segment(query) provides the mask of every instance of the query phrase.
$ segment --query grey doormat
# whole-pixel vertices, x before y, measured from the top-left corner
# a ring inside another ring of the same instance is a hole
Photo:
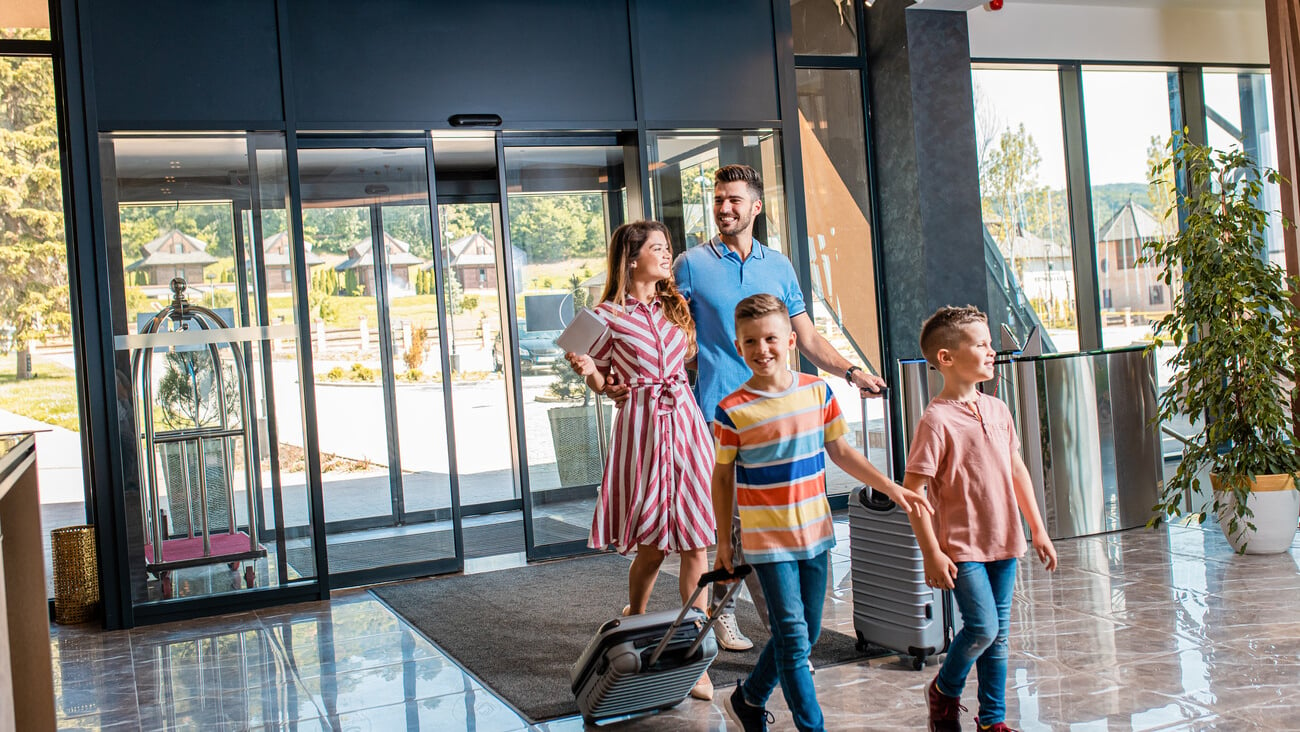
[[[485,573],[418,580],[376,587],[371,591],[464,667],[533,722],[579,713],[570,688],[569,669],[601,624],[618,614],[626,601],[629,560],[616,555],[604,554]],[[755,642],[755,649],[745,652],[720,652],[709,673],[718,688],[746,676],[770,636],[762,627],[752,602],[738,601],[736,614],[742,630]],[[819,667],[863,658],[851,637],[825,629],[812,653],[813,665]],[[653,610],[680,607],[676,576],[664,572],[656,583],[649,607]]]
[[[364,570],[450,557],[454,550],[452,532],[443,530],[413,533],[334,543],[328,546],[331,573],[337,573]],[[517,520],[463,527],[465,557],[469,559],[525,551],[523,522]],[[550,517],[541,517],[534,520],[535,543],[540,545],[587,539],[590,530]],[[314,553],[308,546],[288,549],[287,562],[305,576],[314,576]]]

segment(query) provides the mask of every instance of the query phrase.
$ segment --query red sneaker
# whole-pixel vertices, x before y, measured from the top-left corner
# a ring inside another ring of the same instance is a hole
[[[968,709],[960,704],[960,698],[944,695],[937,689],[937,676],[926,688],[925,695],[928,708],[929,724],[929,732],[960,732],[960,713]]]

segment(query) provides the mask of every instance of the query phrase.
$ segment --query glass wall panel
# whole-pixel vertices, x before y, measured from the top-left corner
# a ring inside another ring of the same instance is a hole
[[[9,0],[0,6],[0,40],[8,39],[31,40],[51,40],[49,4],[46,0]]]
[[[856,70],[801,69],[797,72],[800,136],[803,163],[809,261],[814,292],[809,311],[816,328],[838,351],[850,359],[870,364],[880,374],[880,329],[871,220],[871,195],[868,176],[860,72]],[[835,392],[856,439],[879,450],[868,454],[881,465],[884,460],[883,405],[878,399],[867,402],[868,431],[864,439],[862,407],[858,393],[838,374],[829,374],[826,380]],[[846,493],[859,484],[832,463],[827,463],[827,488],[832,493]]]
[[[604,287],[606,246],[613,229],[623,223],[626,187],[621,146],[570,146],[562,147],[507,147],[504,153],[511,268],[518,274],[514,309],[518,332],[518,365],[523,388],[522,404],[535,546],[586,541],[604,465],[604,443],[614,415],[612,404],[591,392],[564,360],[562,351],[554,342],[579,308],[595,306]]]
[[[292,560],[292,546],[311,552],[302,448],[303,414],[294,397],[302,380],[291,301],[272,301],[265,283],[282,278],[269,254],[275,229],[284,224],[288,190],[282,133],[205,133],[184,135],[101,135],[101,155],[118,399],[130,580],[134,602],[145,603],[282,586],[316,577],[314,566]],[[291,292],[296,251],[291,247],[283,254]]]
[[[316,140],[299,153],[304,229],[312,246],[308,253],[320,262],[312,277],[314,382],[330,570],[333,575],[456,558],[440,330],[426,147],[315,148]]]
[[[68,265],[64,226],[60,160],[58,147],[53,63],[48,57],[0,57],[0,181],[0,256],[0,432],[36,430],[42,525],[47,540],[51,529],[86,523],[85,490],[81,459],[79,406],[77,401],[75,344],[71,336]],[[44,550],[48,594],[53,595],[49,540]]]
[[[1168,214],[1174,194],[1171,181],[1150,183],[1151,166],[1164,155],[1173,127],[1171,111],[1180,107],[1176,72],[1162,70],[1084,69],[1082,74],[1084,109],[1095,234],[1102,342],[1103,347],[1119,347],[1150,341],[1152,323],[1167,313],[1171,300],[1170,288],[1159,279],[1157,267],[1139,262],[1145,242],[1171,235],[1177,228],[1177,216]],[[1160,384],[1165,384],[1162,359]]]
[[[652,218],[663,222],[669,228],[674,248],[678,251],[707,241],[717,234],[712,214],[713,174],[721,166],[731,164],[747,164],[759,171],[764,183],[764,204],[762,214],[754,222],[754,236],[768,246],[788,255],[785,201],[782,166],[779,151],[779,133],[772,130],[755,130],[706,133],[651,132],[649,138]]]
[[[1058,73],[1055,68],[981,67],[972,71],[982,209],[985,229],[997,251],[988,253],[1001,259],[1008,276],[997,284],[1007,290],[1004,297],[1009,303],[1026,302],[1033,311],[1026,320],[1044,329],[1044,351],[1077,351],[1079,346],[1073,261],[1074,247],[1070,229]]]
[[[1209,145],[1217,149],[1241,148],[1262,167],[1276,168],[1278,163],[1270,75],[1267,71],[1242,71],[1206,68],[1203,73],[1203,89]],[[1268,228],[1265,235],[1270,260],[1285,268],[1280,212],[1281,200],[1278,185],[1265,182],[1260,204],[1270,213]]]
[[[823,0],[790,0],[794,42],[795,55],[821,55],[852,56],[857,55],[859,48],[855,3]]]

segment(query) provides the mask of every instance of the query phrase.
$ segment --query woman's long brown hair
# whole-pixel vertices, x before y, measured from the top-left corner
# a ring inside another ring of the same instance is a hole
[[[607,279],[601,297],[602,302],[610,301],[622,307],[627,298],[627,282],[630,265],[639,255],[650,234],[656,231],[662,233],[671,250],[671,238],[666,225],[656,221],[634,221],[622,225],[615,230],[609,243],[607,259]],[[687,337],[687,359],[691,358],[696,352],[696,339],[695,328],[687,302],[677,288],[671,273],[668,277],[655,283],[655,292],[667,319],[682,329]]]

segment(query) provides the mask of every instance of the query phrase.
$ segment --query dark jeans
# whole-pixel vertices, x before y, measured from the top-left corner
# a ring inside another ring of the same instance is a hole
[[[772,633],[772,637],[764,647],[754,668],[742,686],[745,700],[756,706],[764,706],[779,683],[797,729],[803,732],[821,732],[824,728],[823,716],[818,703],[808,660],[811,649],[819,637],[828,576],[828,551],[808,560],[754,564],[754,571],[764,589]]]
[[[990,726],[1005,719],[1005,697],[1010,609],[1018,560],[1012,558],[993,562],[957,562],[958,574],[953,592],[962,616],[963,627],[956,635],[938,674],[937,685],[940,693],[953,697],[960,697],[972,665],[977,673],[979,710],[977,718],[980,724]]]

